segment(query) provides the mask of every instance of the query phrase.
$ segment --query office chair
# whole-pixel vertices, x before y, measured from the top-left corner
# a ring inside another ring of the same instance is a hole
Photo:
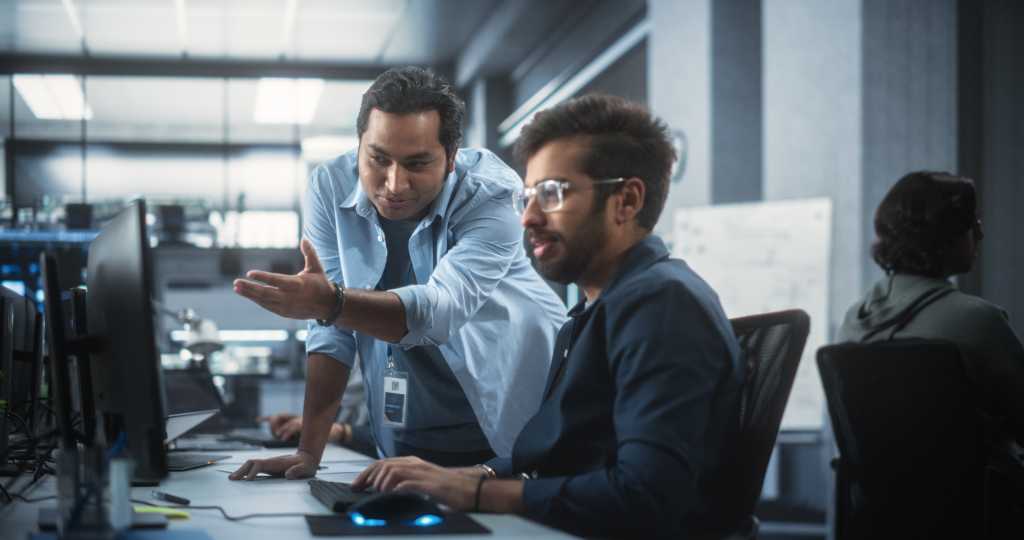
[[[754,510],[759,499],[765,474],[809,331],[810,318],[803,310],[788,310],[731,319],[733,330],[739,342],[747,370],[736,431],[727,444],[727,453],[711,480],[712,495],[709,504],[712,514],[706,523],[698,524],[698,539],[757,539],[759,525]]]
[[[868,538],[981,538],[984,530],[985,471],[987,458],[986,429],[971,382],[966,378],[959,350],[954,344],[938,341],[907,339],[866,344],[848,343],[823,347],[817,352],[817,360],[840,457],[832,463],[837,472],[835,536],[838,540]]]

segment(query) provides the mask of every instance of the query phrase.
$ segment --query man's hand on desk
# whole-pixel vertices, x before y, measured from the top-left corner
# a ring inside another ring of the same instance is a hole
[[[260,473],[268,474],[272,476],[283,476],[288,479],[297,479],[313,477],[317,471],[318,463],[311,455],[301,450],[294,454],[279,456],[273,458],[248,460],[237,470],[229,475],[229,480],[255,480]]]
[[[246,273],[247,279],[235,279],[234,284],[234,292],[255,302],[262,307],[282,317],[305,320],[328,318],[333,310],[336,300],[334,289],[326,276],[313,246],[309,240],[303,239],[300,246],[305,260],[305,268],[295,276],[254,270]]]
[[[300,435],[302,428],[302,416],[286,413],[279,413],[266,417],[262,417],[258,420],[268,422],[272,434],[277,438],[281,440],[289,440]],[[331,426],[328,441],[337,444],[344,444],[348,442],[351,437],[351,427],[347,425],[334,422]]]

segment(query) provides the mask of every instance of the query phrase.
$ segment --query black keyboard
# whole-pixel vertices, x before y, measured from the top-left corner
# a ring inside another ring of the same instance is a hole
[[[168,471],[182,471],[189,470],[213,464],[220,461],[228,458],[232,456],[221,454],[202,454],[173,452],[167,454]]]
[[[360,501],[374,494],[370,491],[362,492],[357,492],[352,490],[350,485],[346,483],[325,481],[314,479],[310,479],[309,484],[312,495],[333,512],[340,513],[346,512],[351,505]]]

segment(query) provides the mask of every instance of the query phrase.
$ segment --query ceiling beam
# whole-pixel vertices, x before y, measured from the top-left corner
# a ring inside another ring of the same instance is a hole
[[[534,4],[532,0],[520,0],[511,2],[500,2],[495,11],[487,16],[483,26],[472,34],[471,40],[462,48],[462,52],[456,60],[455,69],[455,84],[459,87],[464,87],[474,80],[494,53],[498,50],[508,34],[533,10]]]
[[[0,54],[0,76],[18,73],[65,74],[104,76],[154,76],[210,78],[255,78],[266,77],[319,78],[331,80],[371,80],[393,65],[261,60],[173,58],[165,57],[102,57],[66,55]]]

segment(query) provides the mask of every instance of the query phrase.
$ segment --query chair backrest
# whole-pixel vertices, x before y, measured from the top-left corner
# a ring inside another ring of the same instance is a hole
[[[750,520],[760,496],[765,474],[809,331],[810,318],[803,310],[789,310],[731,319],[732,327],[740,345],[747,372],[743,390],[737,429],[727,446],[727,450],[711,486],[711,504],[718,528],[729,529]]]
[[[824,347],[818,351],[817,359],[840,456],[838,461],[836,533],[839,538],[890,537],[973,537],[983,529],[985,443],[985,424],[978,410],[974,388],[966,376],[959,349],[953,344],[939,341],[910,339],[863,344],[848,343]]]

